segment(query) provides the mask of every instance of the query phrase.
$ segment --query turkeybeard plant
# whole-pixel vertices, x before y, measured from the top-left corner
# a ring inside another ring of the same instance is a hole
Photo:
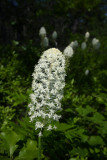
[[[39,144],[38,145],[40,150],[40,138],[42,134],[43,129],[44,129],[48,131],[54,129],[56,129],[56,126],[54,125],[54,121],[59,121],[59,120],[61,117],[61,115],[58,115],[56,111],[61,110],[61,102],[60,102],[63,96],[63,89],[65,85],[65,58],[63,54],[58,49],[52,48],[53,49],[49,49],[44,52],[34,69],[34,73],[31,75],[33,76],[32,89],[33,93],[30,95],[31,101],[32,102],[28,105],[29,109],[29,112],[30,122],[34,122],[35,124],[35,130],[38,130],[39,132],[38,136],[39,142],[38,140]],[[37,159],[40,159],[40,152],[38,156],[39,158]]]

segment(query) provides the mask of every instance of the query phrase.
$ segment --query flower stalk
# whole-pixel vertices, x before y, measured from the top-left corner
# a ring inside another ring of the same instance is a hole
[[[38,135],[38,160],[41,160],[41,136]]]

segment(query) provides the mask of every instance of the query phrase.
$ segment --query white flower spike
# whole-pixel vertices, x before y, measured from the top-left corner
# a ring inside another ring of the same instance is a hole
[[[31,101],[32,102],[28,105],[29,109],[29,113],[30,121],[35,123],[35,130],[39,129],[41,132],[43,128],[46,128],[48,130],[56,129],[56,127],[55,126],[51,124],[51,122],[59,120],[61,116],[56,114],[56,111],[61,110],[61,104],[60,102],[63,96],[63,89],[65,85],[65,58],[63,54],[58,49],[53,48],[46,50],[41,57],[38,63],[35,67],[33,75],[32,89],[33,93],[30,95]]]

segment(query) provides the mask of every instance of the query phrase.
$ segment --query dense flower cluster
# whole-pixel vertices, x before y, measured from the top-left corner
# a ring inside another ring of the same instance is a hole
[[[31,101],[32,102],[28,105],[29,109],[29,114],[31,123],[33,120],[35,123],[35,130],[39,129],[42,130],[42,128],[46,128],[47,130],[51,130],[56,128],[51,122],[55,121],[53,120],[58,121],[61,117],[61,116],[56,114],[57,110],[61,110],[61,104],[60,102],[63,96],[63,89],[65,85],[65,58],[62,53],[58,49],[52,48],[53,49],[48,49],[48,50],[44,52],[40,59],[38,63],[35,67],[33,75],[32,89],[33,93],[30,95]]]

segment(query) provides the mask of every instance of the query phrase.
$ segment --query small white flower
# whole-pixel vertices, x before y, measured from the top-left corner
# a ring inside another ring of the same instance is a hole
[[[58,114],[54,114],[53,118],[55,119],[53,120],[60,121],[58,120],[62,117],[57,115]]]
[[[39,122],[36,122],[35,126],[35,130],[40,129],[42,129],[44,126],[44,124],[38,121]]]
[[[74,52],[73,51],[72,47],[68,46],[64,49],[64,51],[63,52],[65,56],[70,57],[72,57]]]
[[[52,126],[50,124],[47,129],[47,130],[51,131],[49,130],[52,130]]]
[[[58,128],[54,125],[53,129],[57,130],[56,129]]]
[[[40,131],[38,135],[40,138],[42,136],[42,132]]]

